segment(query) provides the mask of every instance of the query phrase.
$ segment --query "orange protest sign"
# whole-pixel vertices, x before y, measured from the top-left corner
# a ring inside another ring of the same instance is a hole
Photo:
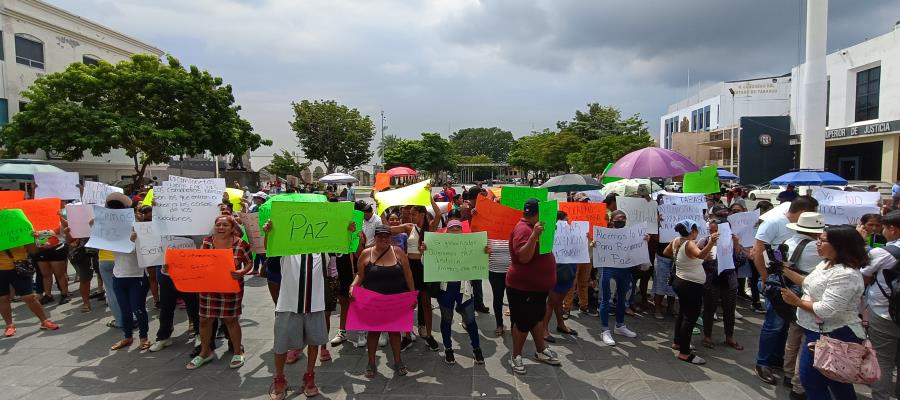
[[[590,223],[589,235],[593,239],[593,228],[596,226],[603,227],[607,227],[606,212],[606,204],[602,203],[568,202],[559,203],[559,211],[563,211],[567,214],[569,221],[586,221]]]
[[[380,191],[386,189],[390,187],[390,175],[386,173],[376,173],[375,183],[373,187],[375,191]]]
[[[501,197],[501,195],[502,187],[496,187],[494,188],[490,188],[489,191],[493,196],[495,198],[500,199]]]
[[[171,248],[166,250],[165,260],[169,274],[178,290],[184,292],[238,293],[240,289],[239,282],[231,276],[231,272],[235,270],[232,249],[175,249]]]
[[[522,211],[511,208],[492,201],[481,195],[477,202],[476,211],[472,220],[471,228],[473,232],[479,232],[484,231],[488,233],[489,239],[500,240],[509,240],[511,233],[515,226],[522,217]]]
[[[0,209],[22,209],[28,219],[32,224],[34,230],[56,230],[60,229],[60,218],[59,213],[61,202],[59,198],[44,198],[46,199],[28,200],[0,204]]]
[[[25,200],[25,191],[0,191],[0,204],[6,204],[12,202],[16,202]]]

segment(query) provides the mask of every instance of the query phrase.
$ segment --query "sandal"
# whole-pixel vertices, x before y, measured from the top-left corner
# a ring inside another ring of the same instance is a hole
[[[214,354],[210,354],[206,359],[199,355],[195,357],[187,364],[186,368],[189,370],[193,370],[198,368],[214,360]]]
[[[90,304],[86,303],[84,303],[80,308],[80,312],[83,313],[88,313],[92,311]]]
[[[15,325],[13,324],[9,324],[11,325],[7,325],[4,331],[4,337],[10,337],[14,336],[17,330]]]
[[[557,327],[557,332],[563,334],[574,336],[578,336],[578,332],[570,328],[568,328],[564,330]]]
[[[149,350],[152,344],[149,340],[145,339],[142,339],[139,348],[140,351],[145,351]]]
[[[233,369],[239,368],[244,365],[245,361],[244,355],[242,354],[238,354],[240,355],[235,355],[233,356],[229,365],[230,368]]]
[[[120,341],[111,346],[110,349],[111,351],[115,351],[126,348],[130,347],[133,343],[133,339],[124,339]]]
[[[726,340],[724,343],[728,346],[736,350],[740,351],[744,350],[744,347],[737,342],[733,340],[730,342]]]
[[[712,339],[710,338],[704,338],[702,341],[703,346],[709,349],[714,349],[715,347],[715,345]]]
[[[678,360],[689,363],[693,365],[702,365],[706,364],[706,360],[700,357],[693,353],[689,355],[687,359],[683,359],[679,357],[676,357]]]
[[[368,364],[365,371],[365,377],[370,379],[375,377],[376,369],[376,365],[374,364]]]
[[[504,336],[505,331],[503,326],[499,326],[501,327],[497,327],[494,332],[495,336],[496,337],[500,337]]]
[[[408,370],[406,366],[401,362],[399,362],[395,364],[395,371],[397,375],[401,376],[405,376],[408,374]]]

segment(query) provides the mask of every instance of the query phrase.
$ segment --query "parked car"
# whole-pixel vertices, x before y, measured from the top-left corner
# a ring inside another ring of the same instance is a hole
[[[665,190],[669,192],[681,192],[683,188],[683,183],[681,182],[674,181],[669,183],[664,186]]]
[[[775,185],[768,184],[764,184],[749,192],[748,197],[751,200],[763,200],[774,201],[777,197],[780,192],[784,191],[786,187]]]

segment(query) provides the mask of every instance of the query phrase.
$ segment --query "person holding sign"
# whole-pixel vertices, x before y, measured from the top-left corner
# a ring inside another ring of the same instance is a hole
[[[360,286],[366,289],[385,295],[402,293],[414,290],[414,283],[408,260],[404,253],[391,244],[391,231],[388,226],[380,225],[375,228],[374,235],[374,245],[361,253],[358,265],[362,266],[359,270],[350,290],[351,302],[353,289]],[[375,355],[378,345],[378,339],[382,332],[367,332],[367,343],[368,361],[365,373],[366,378],[373,378],[376,372]],[[394,360],[394,369],[397,375],[404,376],[408,374],[408,370],[401,360],[400,349],[400,332],[389,332],[388,334]],[[414,302],[410,307],[416,307]]]
[[[706,361],[691,351],[691,338],[693,329],[701,313],[703,293],[703,287],[706,277],[702,264],[712,250],[719,236],[718,232],[710,234],[709,240],[702,249],[695,243],[700,231],[697,223],[691,220],[683,220],[675,225],[675,229],[679,236],[670,243],[664,251],[665,256],[673,258],[672,272],[674,276],[671,285],[678,297],[679,303],[679,313],[676,319],[673,349],[679,351],[677,358],[682,361],[697,365],[704,365]]]
[[[40,330],[55,330],[60,327],[48,318],[42,306],[33,293],[32,276],[33,271],[27,274],[23,274],[17,271],[17,265],[21,264],[30,263],[30,253],[35,251],[35,246],[31,244],[26,245],[0,251],[0,314],[5,322],[4,337],[13,337],[17,330],[12,318],[11,297],[10,288],[14,289],[16,294],[27,306],[32,313],[41,321]]]
[[[600,278],[601,296],[599,313],[601,321],[601,339],[608,346],[614,346],[616,343],[612,336],[612,333],[629,338],[634,338],[638,335],[627,327],[624,320],[626,312],[627,294],[632,284],[632,265],[626,265],[622,268],[604,267],[600,268]],[[612,294],[610,282],[615,279],[616,291],[616,325],[612,332],[609,328],[609,321],[610,301]],[[610,226],[614,229],[624,229],[627,223],[627,216],[622,210],[615,210],[610,215]],[[592,241],[591,246],[595,246]],[[644,240],[649,239],[645,236]]]
[[[454,308],[462,318],[464,326],[469,336],[475,362],[479,365],[484,364],[484,358],[480,346],[480,341],[477,324],[475,318],[475,300],[473,296],[473,290],[471,281],[440,282],[440,291],[438,295],[438,302],[440,306],[441,320],[440,328],[445,349],[445,363],[452,365],[456,363],[452,346],[451,330]],[[462,234],[463,230],[462,223],[458,220],[450,220],[445,231],[451,234]],[[423,254],[427,249],[426,242],[420,242],[419,251]],[[485,253],[490,254],[490,246],[485,246]]]
[[[241,342],[241,329],[239,323],[243,294],[243,278],[252,268],[252,261],[250,255],[250,245],[235,234],[241,230],[232,216],[223,215],[216,218],[213,235],[204,238],[200,249],[229,249],[233,251],[234,270],[231,276],[240,283],[240,291],[236,293],[221,293],[203,292],[199,293],[201,352],[188,363],[187,369],[196,369],[207,363],[211,362],[215,357],[212,351],[212,343],[215,339],[213,328],[213,321],[218,318],[222,319],[228,331],[233,355],[229,367],[233,369],[243,366],[245,359]]]
[[[511,264],[506,277],[506,293],[509,304],[513,347],[510,353],[509,365],[516,374],[525,374],[526,372],[521,354],[524,348],[525,341],[530,332],[535,344],[535,358],[550,365],[559,365],[560,361],[556,353],[547,347],[544,341],[546,329],[542,322],[546,311],[546,303],[549,291],[556,285],[556,263],[553,253],[540,254],[539,239],[545,228],[540,221],[539,200],[532,198],[525,201],[523,208],[523,217],[514,228],[509,241]]]
[[[706,274],[706,281],[704,285],[703,306],[702,316],[704,337],[702,341],[703,346],[710,349],[715,348],[712,333],[714,322],[714,315],[718,306],[722,306],[725,336],[725,345],[739,351],[745,349],[734,338],[734,334],[737,282],[736,273],[733,266],[742,264],[746,259],[738,237],[732,234],[733,250],[727,254],[723,254],[721,246],[716,246],[702,263]],[[718,233],[720,224],[727,224],[727,214],[723,219],[717,211],[725,206],[713,206],[713,218],[708,223],[709,233]],[[718,258],[726,256],[732,257],[733,263],[731,268],[720,270],[724,263],[720,263]],[[708,237],[698,241],[698,247],[703,247],[712,240]]]
[[[556,314],[557,333],[573,336],[578,336],[577,331],[566,326],[564,317],[563,302],[567,294],[574,286],[576,265],[573,263],[556,263],[556,284],[549,293],[545,314],[543,320],[543,324],[547,330],[545,334],[544,340],[551,343],[555,343],[556,339],[550,334],[549,327],[550,320],[554,313]],[[563,211],[557,211],[557,221],[569,222],[567,213]]]
[[[50,303],[54,301],[51,290],[55,276],[60,293],[60,297],[57,304],[61,305],[69,302],[67,269],[68,265],[68,247],[63,234],[63,221],[61,213],[58,217],[60,225],[53,229],[41,230],[34,233],[37,245],[37,253],[33,256],[36,261],[42,277],[43,295],[40,301],[42,305]]]

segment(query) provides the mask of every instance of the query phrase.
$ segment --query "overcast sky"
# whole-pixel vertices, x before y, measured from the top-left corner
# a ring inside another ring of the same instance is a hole
[[[788,73],[801,57],[801,0],[407,0],[311,1],[284,0],[48,0],[55,5],[155,45],[186,63],[200,66],[232,84],[243,114],[260,134],[275,141],[274,147],[256,151],[254,156],[265,156],[283,148],[297,152],[296,142],[287,122],[293,117],[290,102],[305,99],[332,99],[368,114],[378,125],[380,110],[384,110],[389,133],[414,138],[426,130],[446,134],[464,127],[499,126],[519,136],[553,126],[590,102],[617,106],[626,114],[640,113],[655,136],[667,105],[686,97],[689,69],[693,88],[706,83]],[[900,17],[900,0],[830,0],[829,52],[887,32]]]

